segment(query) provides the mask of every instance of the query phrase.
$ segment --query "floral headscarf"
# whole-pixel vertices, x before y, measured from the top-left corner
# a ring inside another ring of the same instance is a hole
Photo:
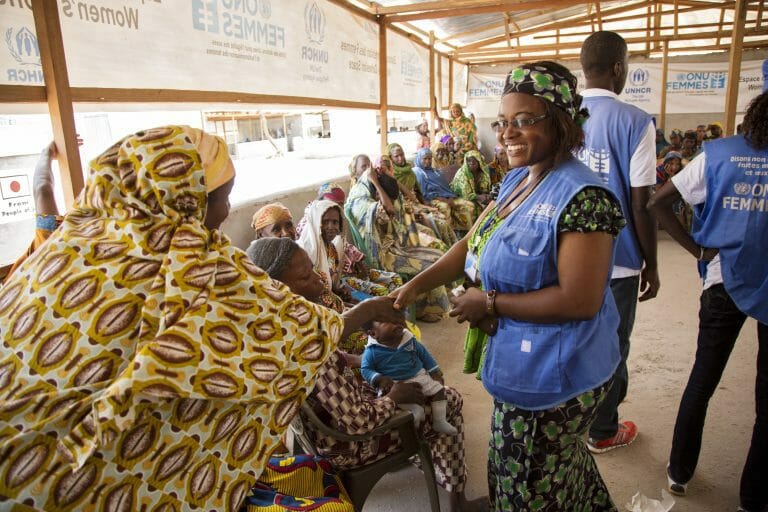
[[[258,233],[262,228],[284,221],[292,221],[293,219],[292,215],[289,209],[279,202],[273,202],[262,207],[254,213],[251,224],[252,228]]]
[[[576,91],[576,79],[571,80],[550,67],[534,64],[522,64],[512,69],[507,75],[504,94],[508,94],[514,92],[527,94],[542,98],[550,102],[566,112],[579,124],[583,124],[589,115],[587,110],[581,108],[582,98]]]
[[[436,142],[430,148],[433,155],[433,168],[440,170],[444,169],[451,164],[450,155],[448,155],[447,149],[444,144],[440,142]],[[442,159],[438,159],[438,150],[442,149],[446,156]]]

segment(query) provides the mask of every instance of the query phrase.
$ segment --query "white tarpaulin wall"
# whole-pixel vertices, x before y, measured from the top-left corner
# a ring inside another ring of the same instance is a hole
[[[725,100],[728,77],[727,62],[703,63],[677,63],[669,63],[668,72],[666,110],[667,114],[704,113],[723,112],[725,108]],[[659,114],[661,105],[661,93],[662,67],[660,63],[630,63],[627,82],[621,96],[622,101],[635,105],[652,114]],[[506,74],[488,74],[469,72],[468,106],[478,117],[496,117]],[[762,91],[761,61],[746,61],[742,63],[739,85],[737,111],[741,112],[745,111],[750,101]],[[579,90],[583,89],[584,79],[582,70],[573,70],[579,82]]]
[[[91,0],[87,2],[59,0],[60,15],[70,83],[74,87],[125,88],[147,88],[237,92],[318,98],[357,102],[378,103],[378,25],[324,0]],[[0,85],[42,85],[43,81],[32,12],[25,1],[0,2]],[[396,95],[411,96],[413,76],[407,73],[393,73],[388,88]],[[406,70],[418,70],[426,86],[429,70],[418,60],[406,60]],[[421,106],[430,104],[421,96],[417,96]],[[396,50],[392,54],[402,61]]]
[[[454,63],[453,70],[454,74],[453,81],[453,102],[463,105],[467,105],[468,100],[467,89],[467,78],[468,68],[465,64]]]
[[[393,105],[422,108],[426,108],[430,105],[429,90],[429,50],[406,37],[388,29],[387,41],[388,104]]]
[[[449,103],[449,82],[450,78],[449,59],[439,56],[441,64],[441,81],[442,101],[442,105],[437,106],[443,106]],[[437,98],[440,99],[440,96]]]

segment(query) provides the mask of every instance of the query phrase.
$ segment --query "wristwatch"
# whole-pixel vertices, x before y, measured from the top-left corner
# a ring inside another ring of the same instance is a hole
[[[496,290],[487,290],[486,299],[486,311],[488,315],[496,315],[495,306],[495,301],[497,293]]]

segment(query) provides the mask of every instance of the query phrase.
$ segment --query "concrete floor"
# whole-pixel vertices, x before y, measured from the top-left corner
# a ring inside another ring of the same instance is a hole
[[[618,508],[623,511],[634,493],[640,492],[650,498],[661,499],[661,491],[666,485],[664,469],[670,448],[672,431],[680,397],[686,383],[695,351],[698,303],[700,288],[694,260],[662,232],[660,236],[659,253],[662,287],[658,298],[638,306],[629,362],[630,388],[628,398],[620,408],[620,415],[639,424],[639,438],[630,446],[597,456],[599,468]],[[719,387],[711,402],[704,435],[704,443],[697,472],[688,489],[689,496],[675,499],[674,512],[731,511],[737,508],[740,473],[745,459],[754,420],[754,390],[756,347],[756,323],[750,319],[745,325]],[[436,324],[420,324],[425,343],[442,366],[448,383],[463,394],[466,431],[466,461],[469,477],[466,494],[470,499],[487,493],[486,462],[491,400],[479,381],[472,376],[461,374],[465,327],[458,325],[450,318]],[[421,473],[413,467],[408,467],[382,478],[366,502],[365,512],[428,511],[429,504]],[[442,510],[447,510],[447,494],[441,493]]]

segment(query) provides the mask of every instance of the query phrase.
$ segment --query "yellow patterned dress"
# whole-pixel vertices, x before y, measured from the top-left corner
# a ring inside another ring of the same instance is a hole
[[[198,508],[205,511],[237,511],[314,381],[316,371],[336,347],[343,325],[338,315],[294,295],[255,266],[218,231],[210,231],[203,225],[206,209],[205,174],[193,143],[180,126],[141,131],[120,141],[91,163],[86,189],[58,231],[18,269],[0,291],[0,508],[7,510],[77,510],[171,512]]]

